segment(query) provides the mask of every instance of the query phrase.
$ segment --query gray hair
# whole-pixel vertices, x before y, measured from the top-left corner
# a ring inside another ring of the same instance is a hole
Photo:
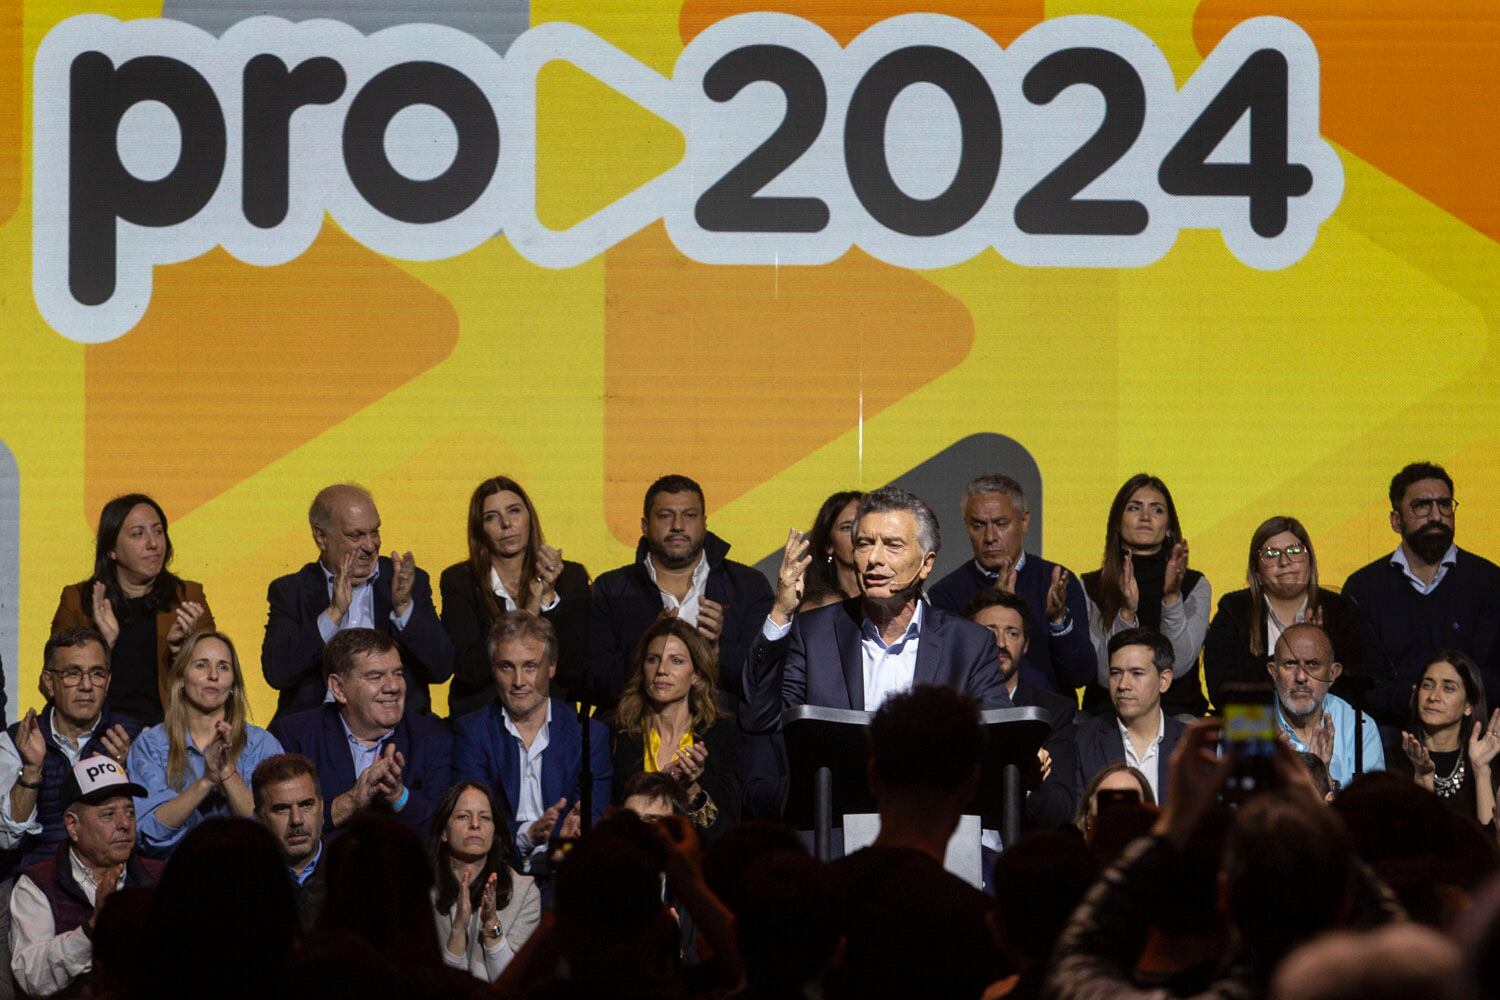
[[[998,473],[986,473],[970,481],[964,489],[961,498],[961,507],[966,507],[968,499],[986,494],[1003,493],[1011,496],[1018,512],[1025,514],[1030,510],[1023,488],[1018,481],[1006,475]]]
[[[374,506],[373,496],[363,486],[351,483],[342,483],[328,486],[319,491],[311,503],[308,513],[310,527],[325,534],[330,531],[333,511],[336,502],[352,493]]]
[[[917,524],[917,541],[924,554],[938,553],[941,543],[940,529],[936,515],[928,504],[915,494],[897,487],[887,486],[868,493],[860,500],[855,519],[856,526],[867,514],[903,511],[912,514]]]

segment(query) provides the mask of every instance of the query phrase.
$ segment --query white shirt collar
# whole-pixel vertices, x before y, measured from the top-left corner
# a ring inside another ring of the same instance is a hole
[[[1458,551],[1456,543],[1450,545],[1447,551],[1439,562],[1439,567],[1430,583],[1422,581],[1412,570],[1403,545],[1398,545],[1389,561],[1391,565],[1400,569],[1411,584],[1424,595],[1432,592],[1440,584],[1449,568],[1456,564]]]
[[[500,702],[500,709],[502,713],[502,720],[507,732],[518,739],[522,739],[521,735],[504,704]],[[545,711],[544,721],[539,733],[549,731],[552,718],[551,697],[546,699],[544,707]]]

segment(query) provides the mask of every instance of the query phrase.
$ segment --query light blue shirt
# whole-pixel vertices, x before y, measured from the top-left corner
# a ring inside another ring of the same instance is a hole
[[[1324,697],[1323,711],[1332,721],[1334,729],[1334,748],[1328,768],[1330,777],[1342,788],[1351,780],[1354,772],[1355,744],[1355,714],[1351,705],[1341,698],[1330,693]],[[1385,771],[1383,748],[1377,724],[1365,713],[1363,733],[1363,763],[1365,771]],[[1309,748],[1297,736],[1287,722],[1279,698],[1276,703],[1277,722],[1288,737],[1293,748],[1300,752],[1309,752]]]
[[[305,885],[308,880],[312,877],[320,863],[323,846],[321,840],[313,857],[309,862],[300,872],[295,867],[289,867],[288,872],[293,881],[299,886]]]
[[[380,569],[377,561],[374,571],[361,583],[353,587],[350,605],[339,625],[335,626],[326,614],[320,614],[317,619],[320,635],[326,645],[339,631],[350,628],[375,628],[374,613],[374,592],[373,585],[379,576]],[[404,630],[411,617],[415,604],[414,600],[400,617],[392,610],[390,619],[398,629]],[[319,562],[319,566],[325,576],[330,601],[333,595],[335,575]]]
[[[229,802],[218,789],[211,792],[180,827],[169,827],[159,821],[155,815],[158,807],[174,799],[191,784],[204,776],[205,766],[202,754],[189,737],[186,749],[185,776],[180,788],[171,787],[167,779],[168,737],[165,724],[159,724],[141,732],[131,745],[127,761],[127,768],[130,778],[146,789],[146,797],[135,799],[140,841],[147,854],[162,855],[169,853],[189,830],[208,817],[230,815]],[[262,728],[246,724],[246,743],[236,761],[237,772],[248,786],[256,767],[266,758],[284,752],[277,739]]]
[[[366,747],[363,742],[353,734],[341,712],[338,717],[349,744],[356,780],[376,761],[385,747],[394,738],[394,727],[376,740],[373,746]]]
[[[1439,566],[1430,583],[1423,582],[1412,570],[1403,546],[1398,546],[1390,560],[1390,564],[1402,570],[1403,574],[1416,590],[1424,596],[1431,594],[1441,583],[1450,567],[1456,564],[1458,548],[1453,544],[1449,548],[1440,561]]]

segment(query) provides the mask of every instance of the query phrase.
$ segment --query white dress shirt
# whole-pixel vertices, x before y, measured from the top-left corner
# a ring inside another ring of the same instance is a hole
[[[47,996],[63,990],[81,976],[88,976],[92,967],[92,942],[81,927],[61,934],[57,934],[50,904],[41,890],[30,877],[23,874],[17,880],[10,900],[11,922],[10,936],[11,966],[17,986],[29,996]],[[73,878],[92,906],[97,892],[92,873],[71,848],[68,853]],[[126,881],[122,871],[117,887]]]
[[[684,599],[680,601],[671,593],[658,587],[665,609],[677,608],[677,618],[692,626],[697,627],[700,603],[704,593],[709,572],[709,567],[706,555],[700,552],[699,560],[693,571],[692,582]],[[646,571],[653,583],[657,583],[658,575],[650,554],[645,559]]]
[[[550,804],[543,801],[541,780],[543,763],[542,754],[550,742],[551,703],[549,699],[545,706],[545,720],[528,748],[505,708],[501,707],[503,722],[508,733],[516,740],[519,766],[518,799],[515,816],[519,826],[516,836],[516,846],[520,857],[526,860],[529,867],[529,855],[545,847],[545,843],[533,845],[529,833],[529,826],[541,817]]]
[[[1280,638],[1286,628],[1293,624],[1301,623],[1305,621],[1309,599],[1305,597],[1301,606],[1295,615],[1292,623],[1283,624],[1278,617],[1268,601],[1263,599],[1266,612],[1267,650],[1270,656],[1274,658],[1276,648]]]
[[[1431,594],[1442,582],[1449,568],[1456,564],[1458,548],[1453,544],[1449,548],[1440,561],[1439,566],[1430,583],[1424,582],[1413,572],[1403,546],[1398,546],[1391,558],[1390,564],[1401,569],[1407,579],[1418,592],[1424,596]]]
[[[1126,764],[1140,771],[1146,776],[1156,802],[1160,805],[1161,799],[1159,776],[1160,766],[1160,746],[1164,737],[1165,716],[1159,706],[1157,712],[1158,722],[1157,733],[1144,755],[1138,756],[1135,749],[1131,733],[1123,721],[1117,719],[1124,748]]]
[[[492,566],[490,573],[490,587],[492,591],[501,601],[506,611],[511,612],[518,610],[520,606],[508,591],[496,569]],[[555,590],[551,599],[540,607],[540,611],[544,613],[553,610],[561,601]]]
[[[881,637],[878,628],[867,618],[861,623],[862,673],[865,711],[875,711],[892,695],[910,690],[913,685],[926,600],[917,600],[912,618],[903,634],[888,646]],[[779,641],[790,633],[794,619],[789,619],[785,625],[778,626],[769,615],[762,625],[762,635],[769,641]]]

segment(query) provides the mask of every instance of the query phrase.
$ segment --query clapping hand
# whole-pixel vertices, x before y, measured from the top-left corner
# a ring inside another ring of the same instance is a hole
[[[1135,576],[1133,564],[1133,554],[1127,550],[1123,556],[1120,589],[1122,600],[1121,611],[1129,616],[1131,626],[1138,624],[1139,593],[1139,586]]]
[[[408,551],[404,554],[392,551],[393,576],[391,596],[393,613],[399,618],[403,616],[412,603],[412,591],[415,579],[416,565],[412,553]]]
[[[551,838],[553,830],[561,823],[560,837],[576,836],[578,821],[573,807],[569,806],[565,798],[561,798],[528,827],[527,835],[532,845],[538,845],[546,842]],[[576,831],[569,834],[568,827],[570,819]]]
[[[724,620],[724,605],[705,596],[700,598],[697,622],[697,631],[717,653]]]
[[[100,740],[107,755],[121,765],[125,765],[131,744],[131,738],[123,726],[116,724],[102,734]],[[220,721],[219,725],[226,725]]]
[[[167,646],[175,652],[192,633],[205,612],[204,604],[194,602],[183,602],[176,610],[174,620],[166,638]]]
[[[1492,762],[1500,751],[1500,708],[1491,714],[1487,728],[1477,724],[1472,727],[1467,748],[1469,759],[1477,770],[1488,770]]]
[[[556,582],[563,569],[562,550],[543,544],[536,554],[534,569],[536,574],[533,580],[529,582],[526,610],[539,615],[544,607],[551,603],[556,594]]]
[[[328,612],[329,618],[336,626],[341,624],[352,603],[353,595],[353,564],[356,553],[351,551],[344,558],[338,570],[334,575],[333,587]]]
[[[226,722],[222,720],[215,723],[215,732],[207,747],[202,750],[204,761],[205,779],[215,786],[222,786],[235,772],[235,762],[230,752],[229,739],[230,728]]]
[[[1188,564],[1188,545],[1185,539],[1174,544],[1169,554],[1164,573],[1163,594],[1165,603],[1174,603],[1181,595],[1181,590]]]
[[[1320,726],[1313,732],[1308,750],[1321,759],[1325,765],[1329,765],[1333,756],[1336,732],[1334,723],[1330,715],[1325,710]]]
[[[1412,765],[1415,779],[1417,783],[1431,790],[1435,771],[1435,765],[1428,750],[1420,740],[1408,732],[1403,732],[1401,738],[1401,748]]]
[[[1060,566],[1054,566],[1051,581],[1046,600],[1046,614],[1048,621],[1055,625],[1061,625],[1068,614],[1067,599],[1068,585],[1070,574]]]
[[[1002,559],[996,568],[997,575],[994,585],[995,589],[1001,592],[1014,594],[1016,591],[1019,559],[1011,559],[1007,557]]]
[[[1052,769],[1052,759],[1046,748],[1038,748],[1037,754],[1040,766],[1041,780],[1045,781],[1049,779]]]
[[[684,791],[684,797],[689,800],[696,796],[698,782],[705,769],[708,752],[706,744],[699,742],[695,742],[688,747],[678,751],[662,772],[673,777]]]
[[[92,588],[91,599],[93,623],[105,640],[111,650],[119,636],[120,628],[116,614],[103,582],[95,582]]]
[[[800,532],[793,529],[789,533],[778,572],[776,593],[771,614],[772,621],[779,625],[786,625],[800,604],[804,593],[805,575],[813,557],[809,552],[810,540]]]
[[[45,739],[41,731],[35,709],[28,709],[19,724],[14,741],[25,766],[39,768],[43,765],[46,749]]]

